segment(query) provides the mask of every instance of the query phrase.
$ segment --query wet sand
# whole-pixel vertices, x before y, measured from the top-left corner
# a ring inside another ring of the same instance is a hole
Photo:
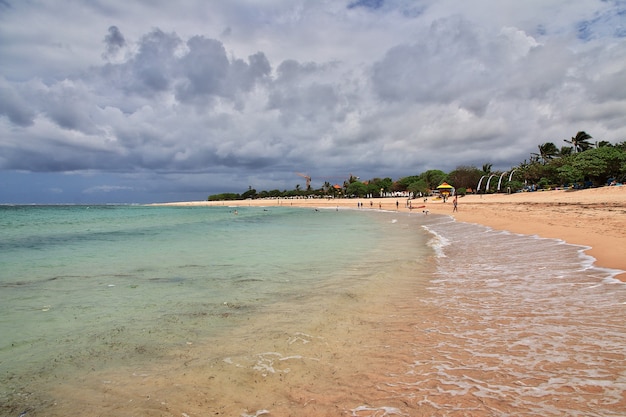
[[[459,199],[457,214],[452,212],[453,206],[450,200],[445,204],[432,203],[427,206],[434,212],[445,214],[453,214],[458,221],[483,224],[498,230],[506,230],[516,233],[562,239],[568,243],[592,247],[586,252],[595,258],[598,266],[626,271],[626,193],[626,186],[573,191],[562,190],[506,195],[468,196]],[[621,274],[619,278],[626,281],[626,274]]]
[[[223,202],[192,202],[170,203],[176,205],[218,205],[241,206],[262,206],[287,205],[296,207],[357,208],[357,202],[363,203],[363,209],[396,210],[396,202],[399,211],[423,214],[424,210],[434,213],[451,215],[458,221],[481,224],[499,230],[506,230],[516,233],[561,239],[568,243],[590,247],[587,253],[595,258],[597,266],[626,271],[626,186],[618,186],[583,190],[557,190],[526,193],[483,195],[470,195],[458,198],[458,212],[453,213],[452,198],[445,203],[440,199],[429,198],[425,204],[422,199],[411,200],[412,210],[406,207],[407,200],[402,198],[340,199],[304,199],[254,200]],[[620,274],[618,278],[626,282],[626,274]]]

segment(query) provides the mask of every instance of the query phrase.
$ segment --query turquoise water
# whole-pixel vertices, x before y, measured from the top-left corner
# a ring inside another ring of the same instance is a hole
[[[626,286],[612,277],[617,271],[596,268],[580,247],[558,241],[494,231],[478,225],[455,223],[449,217],[364,210],[319,210],[275,207],[182,207],[106,206],[0,206],[0,416],[121,415],[197,416],[322,415],[381,416],[405,415],[474,416],[619,415],[625,406],[626,378]]]
[[[194,328],[164,329],[160,321],[174,314],[221,314],[228,305],[245,306],[251,310],[315,287],[333,272],[355,261],[354,255],[368,252],[376,238],[376,224],[370,222],[372,227],[362,227],[366,219],[343,212],[288,209],[239,208],[236,216],[231,208],[190,208],[111,206],[1,207],[0,278],[1,335],[0,350],[4,356],[13,353],[11,347],[28,345],[36,350],[38,341],[44,350],[48,341],[58,339],[60,335],[122,326],[167,333],[199,330]],[[210,334],[212,325],[205,322],[202,331]]]
[[[281,303],[286,313],[306,311],[307,301],[319,299],[312,311],[339,292],[356,285],[362,276],[351,276],[351,267],[379,261],[376,251],[385,242],[380,238],[391,224],[390,219],[368,213],[328,210],[319,211],[278,207],[264,208],[227,207],[62,206],[1,206],[0,212],[0,353],[2,398],[9,402],[23,402],[13,394],[14,387],[43,385],[56,373],[71,379],[89,370],[164,360],[170,349],[228,334]],[[421,246],[425,252],[426,233],[421,232]]]

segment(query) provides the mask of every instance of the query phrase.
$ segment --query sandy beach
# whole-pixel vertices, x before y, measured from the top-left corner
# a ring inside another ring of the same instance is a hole
[[[424,209],[431,213],[451,215],[458,221],[482,224],[495,229],[549,238],[561,239],[568,243],[590,247],[587,253],[595,258],[598,266],[626,271],[626,187],[619,186],[580,190],[564,190],[542,191],[527,193],[483,195],[470,195],[458,198],[458,212],[453,212],[452,198],[445,203],[440,199],[430,198],[425,202],[420,199],[412,200],[412,210],[408,209],[406,199],[397,198],[347,199],[300,199],[258,200],[207,202],[209,201],[168,203],[168,205],[187,205],[267,206],[286,205],[295,207],[328,208],[357,208],[357,203],[361,202],[364,210],[371,209],[396,210],[424,215]],[[620,274],[618,278],[626,282],[626,274]]]

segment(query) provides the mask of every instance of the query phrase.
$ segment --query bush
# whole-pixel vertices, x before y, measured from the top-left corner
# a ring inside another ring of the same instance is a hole
[[[547,189],[551,187],[551,183],[548,178],[543,177],[545,178],[541,178],[538,183],[538,187],[541,189]]]
[[[207,200],[210,201],[215,201],[232,200],[236,200],[240,199],[241,195],[234,193],[224,193],[222,194],[210,195]]]

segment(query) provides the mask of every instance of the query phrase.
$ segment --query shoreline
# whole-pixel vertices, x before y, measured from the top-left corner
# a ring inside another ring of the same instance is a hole
[[[361,210],[379,209],[424,215],[424,209],[430,213],[448,215],[461,222],[476,223],[498,230],[504,230],[515,233],[563,240],[567,243],[587,247],[585,253],[595,258],[594,266],[624,271],[615,277],[626,283],[626,258],[623,253],[626,248],[626,186],[618,186],[581,190],[558,190],[511,194],[469,195],[458,198],[458,212],[452,213],[453,207],[451,198],[445,203],[440,199],[429,198],[425,203],[420,199],[412,200],[413,211],[406,207],[407,200],[403,198],[300,199],[209,201],[159,203],[152,205],[159,206],[219,206],[240,207],[251,206],[260,207],[283,206],[317,208],[344,208],[357,209],[357,202],[363,203]]]

